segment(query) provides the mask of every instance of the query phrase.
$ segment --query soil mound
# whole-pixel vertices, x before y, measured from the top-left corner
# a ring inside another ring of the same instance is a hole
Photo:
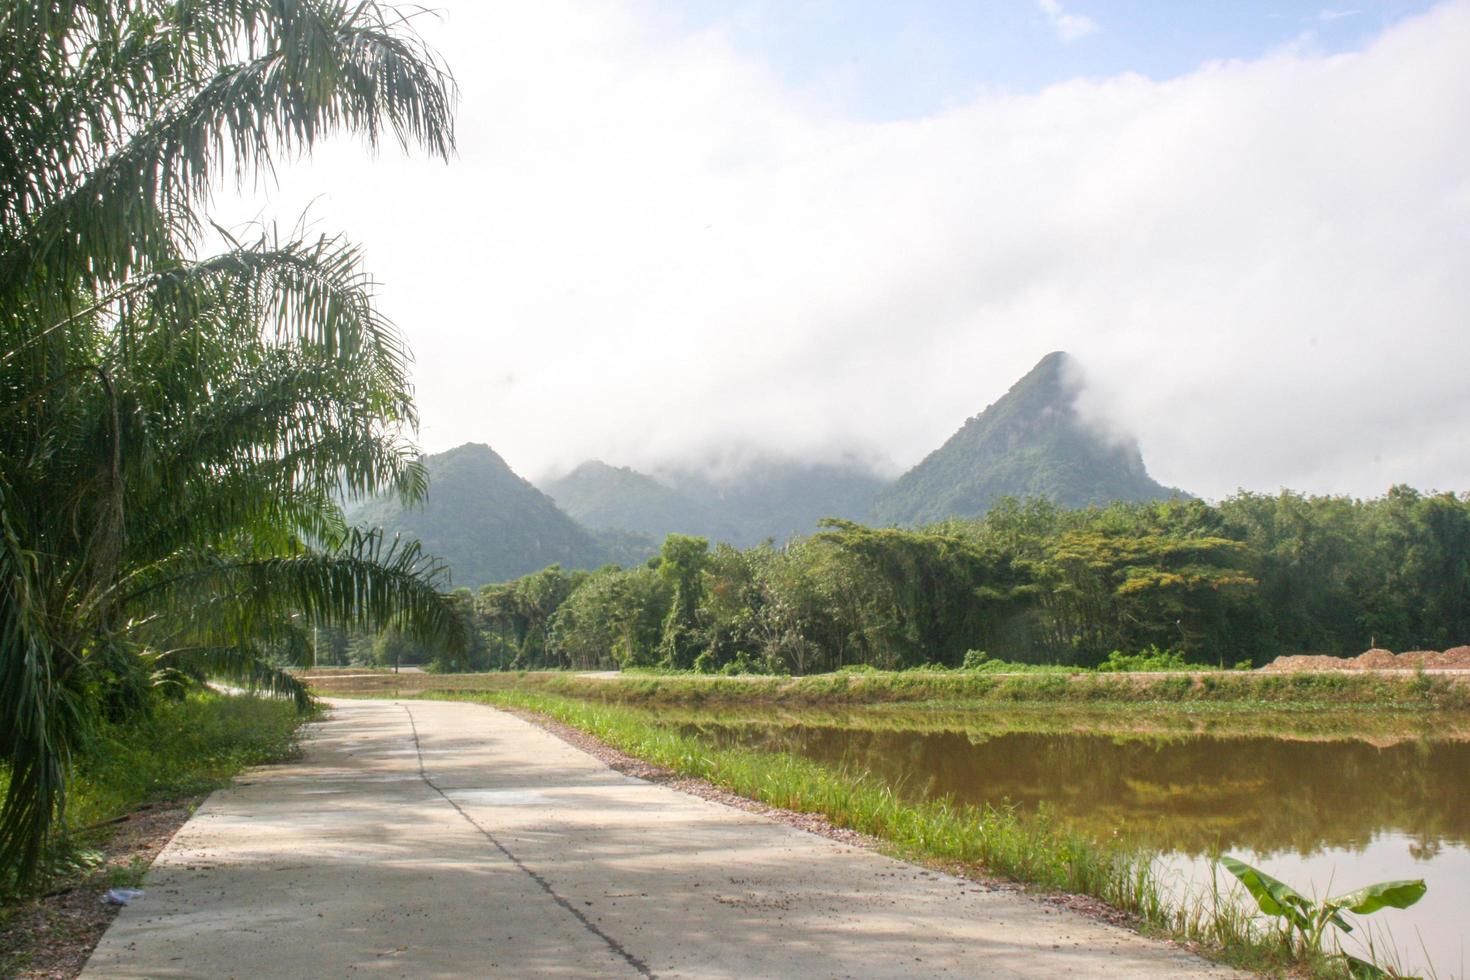
[[[1470,646],[1457,646],[1441,652],[1428,650],[1408,651],[1397,654],[1381,648],[1371,649],[1356,657],[1344,658],[1321,655],[1301,655],[1280,657],[1261,669],[1274,672],[1307,672],[1369,670],[1470,670]]]

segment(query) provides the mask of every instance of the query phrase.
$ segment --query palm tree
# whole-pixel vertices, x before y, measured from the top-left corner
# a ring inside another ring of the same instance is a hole
[[[134,709],[150,684],[224,673],[305,700],[299,683],[266,663],[266,652],[304,647],[303,621],[399,628],[425,643],[459,644],[463,627],[436,587],[437,566],[417,550],[347,528],[337,500],[388,491],[417,499],[426,482],[410,440],[416,424],[403,339],[376,311],[358,251],[336,238],[307,240],[266,233],[200,260],[210,191],[307,150],[329,131],[356,132],[373,148],[385,137],[447,159],[453,153],[453,80],[400,15],[375,3],[328,0],[0,0],[0,337],[0,760],[10,779],[0,817],[0,871],[34,880],[63,814],[71,754],[98,712]]]

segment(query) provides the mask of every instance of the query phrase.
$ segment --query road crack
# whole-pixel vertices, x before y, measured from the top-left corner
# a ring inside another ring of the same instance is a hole
[[[422,748],[413,713],[407,705],[399,704],[408,716],[417,757],[419,775],[423,781],[511,862],[517,868],[530,878],[553,900],[576,919],[589,932],[603,941],[611,951],[626,962],[643,977],[655,980],[656,976],[643,960],[632,954],[618,941],[609,935],[553,888],[546,878],[528,866],[493,834],[477,821],[430,778],[426,770]]]

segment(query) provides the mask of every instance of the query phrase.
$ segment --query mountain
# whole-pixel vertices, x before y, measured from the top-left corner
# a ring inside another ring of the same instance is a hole
[[[820,520],[831,517],[861,520],[867,516],[886,481],[865,469],[854,465],[811,463],[779,458],[764,458],[749,463],[733,477],[715,478],[697,470],[673,471],[662,475],[679,492],[700,502],[720,517],[726,529],[718,538],[740,547],[749,547],[771,538],[779,544],[794,536],[814,533]]]
[[[1167,498],[1182,494],[1149,478],[1136,443],[1112,441],[1082,423],[1074,406],[1077,389],[1075,363],[1063,352],[1050,353],[997,402],[969,421],[946,442],[893,484],[858,465],[813,463],[773,456],[748,460],[733,469],[713,460],[707,468],[659,470],[657,477],[593,460],[546,484],[545,493],[518,477],[491,447],[472,443],[423,459],[431,482],[424,504],[408,509],[385,497],[352,507],[349,520],[415,539],[450,565],[453,585],[475,586],[515,578],[557,562],[565,568],[595,568],[611,560],[629,566],[652,556],[667,533],[691,534],[744,547],[812,533],[821,518],[833,517],[887,524],[921,524],[953,516],[981,516],[1000,496],[1045,496],[1066,507]]]
[[[1148,475],[1136,442],[1111,440],[1083,423],[1074,406],[1079,386],[1075,360],[1062,351],[1048,354],[1001,399],[965,423],[950,439],[881,493],[871,514],[876,523],[917,525],[955,516],[980,516],[1002,497],[1045,496],[1061,506],[1074,508],[1120,501],[1143,501],[1184,495],[1160,484]]]
[[[544,491],[568,514],[588,528],[605,531],[630,530],[641,532],[660,542],[669,533],[694,534],[714,538],[727,537],[729,529],[707,504],[630,468],[609,466],[598,459],[581,464],[564,476],[543,484]]]
[[[884,482],[863,468],[836,464],[814,464],[779,458],[761,458],[744,464],[732,475],[714,477],[699,469],[661,470],[658,478],[598,461],[585,462],[565,476],[544,484],[544,489],[568,513],[587,526],[605,532],[620,530],[641,532],[659,541],[669,533],[691,534],[748,548],[770,538],[782,543],[794,535],[813,533],[819,520],[826,517],[865,518]]]
[[[389,536],[395,533],[421,541],[426,551],[447,561],[454,586],[472,586],[509,580],[559,562],[564,568],[596,568],[608,558],[608,547],[560,510],[553,500],[516,475],[499,455],[484,444],[468,443],[443,453],[423,457],[430,481],[424,504],[406,509],[392,498],[378,498],[354,507],[348,515],[353,524],[383,528]]]

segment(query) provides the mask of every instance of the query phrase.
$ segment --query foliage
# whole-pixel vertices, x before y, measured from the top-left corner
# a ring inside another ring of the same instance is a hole
[[[1193,664],[1186,662],[1184,655],[1177,651],[1162,650],[1152,645],[1146,649],[1135,654],[1125,654],[1116,650],[1112,651],[1106,660],[1095,668],[1100,672],[1162,672],[1210,670],[1214,668],[1209,665]]]
[[[1405,648],[1470,639],[1470,569],[1458,548],[1470,553],[1470,500],[1450,494],[1423,495],[1398,486],[1377,500],[1241,494],[1217,505],[1191,500],[1065,510],[1044,500],[1002,501],[979,520],[951,520],[921,529],[873,528],[833,519],[812,537],[740,550],[727,545],[684,555],[686,538],[671,535],[661,556],[626,570],[610,565],[569,585],[567,606],[535,614],[551,632],[527,642],[523,623],[505,616],[498,596],[536,590],[536,575],[481,589],[477,624],[509,652],[493,661],[501,666],[663,667],[710,673],[817,673],[861,665],[882,669],[966,667],[978,673],[1012,673],[1039,667],[1117,671],[1195,671],[1251,668],[1283,653],[1357,654],[1374,642]],[[1004,651],[982,660],[976,651]]]
[[[403,338],[374,309],[372,285],[356,249],[336,239],[284,237],[270,230],[245,241],[222,232],[224,252],[202,260],[209,194],[225,179],[245,180],[335,130],[420,146],[443,158],[452,153],[452,81],[399,16],[373,2],[65,2],[45,4],[5,0],[0,15],[6,138],[0,144],[0,657],[0,759],[10,770],[0,822],[0,865],[22,880],[35,876],[64,807],[71,761],[97,723],[145,714],[158,695],[217,672],[306,701],[303,687],[270,664],[270,654],[305,655],[307,624],[328,620],[372,630],[395,624],[426,642],[458,643],[461,626],[434,586],[435,567],[417,546],[346,528],[337,500],[383,491],[419,498],[425,486],[409,438],[415,423]]]
[[[228,696],[205,690],[178,700],[160,700],[149,712],[120,721],[100,723],[77,748],[66,831],[73,843],[92,844],[92,830],[147,803],[199,795],[220,787],[245,768],[286,759],[296,750],[296,738],[300,725],[311,716],[300,714],[289,701],[248,695]],[[13,879],[0,879],[0,895],[8,891],[15,883]],[[73,852],[63,849],[57,857],[65,858]]]
[[[1343,916],[1344,911],[1364,916],[1386,908],[1405,909],[1417,903],[1428,890],[1423,879],[1389,881],[1366,886],[1344,894],[1318,901],[1309,899],[1282,882],[1233,857],[1222,856],[1219,863],[1242,882],[1263,913],[1282,920],[1282,928],[1288,931],[1299,955],[1322,952],[1325,929],[1330,925],[1348,934],[1354,928]],[[1344,954],[1353,976],[1384,977],[1388,975],[1372,964]]]
[[[862,664],[829,673],[802,676],[772,675],[735,679],[635,666],[614,678],[589,678],[562,670],[446,675],[348,672],[350,677],[336,677],[332,671],[313,672],[309,682],[322,693],[345,696],[515,689],[641,705],[836,706],[924,703],[933,706],[1026,705],[1043,710],[1058,706],[1126,711],[1131,706],[1146,706],[1151,710],[1245,717],[1253,713],[1287,711],[1299,722],[1349,710],[1386,722],[1395,716],[1413,719],[1427,730],[1449,723],[1459,725],[1470,706],[1470,686],[1445,677],[1426,676],[1424,685],[1410,679],[1362,673],[1302,674],[1221,671],[1193,676],[1149,675],[1135,677],[1051,667],[1005,676],[963,669],[886,672]]]
[[[197,795],[226,785],[231,777],[246,768],[287,758],[294,752],[300,725],[312,716],[297,713],[289,702],[252,695],[223,695],[206,689],[179,700],[162,700],[148,714],[98,726],[78,753],[73,804],[67,816],[73,829],[95,825],[150,801]]]
[[[986,651],[980,650],[967,651],[959,668],[969,672],[985,674],[1048,673],[1069,673],[1074,669],[1059,665],[1043,664],[1016,663],[990,657]]]

